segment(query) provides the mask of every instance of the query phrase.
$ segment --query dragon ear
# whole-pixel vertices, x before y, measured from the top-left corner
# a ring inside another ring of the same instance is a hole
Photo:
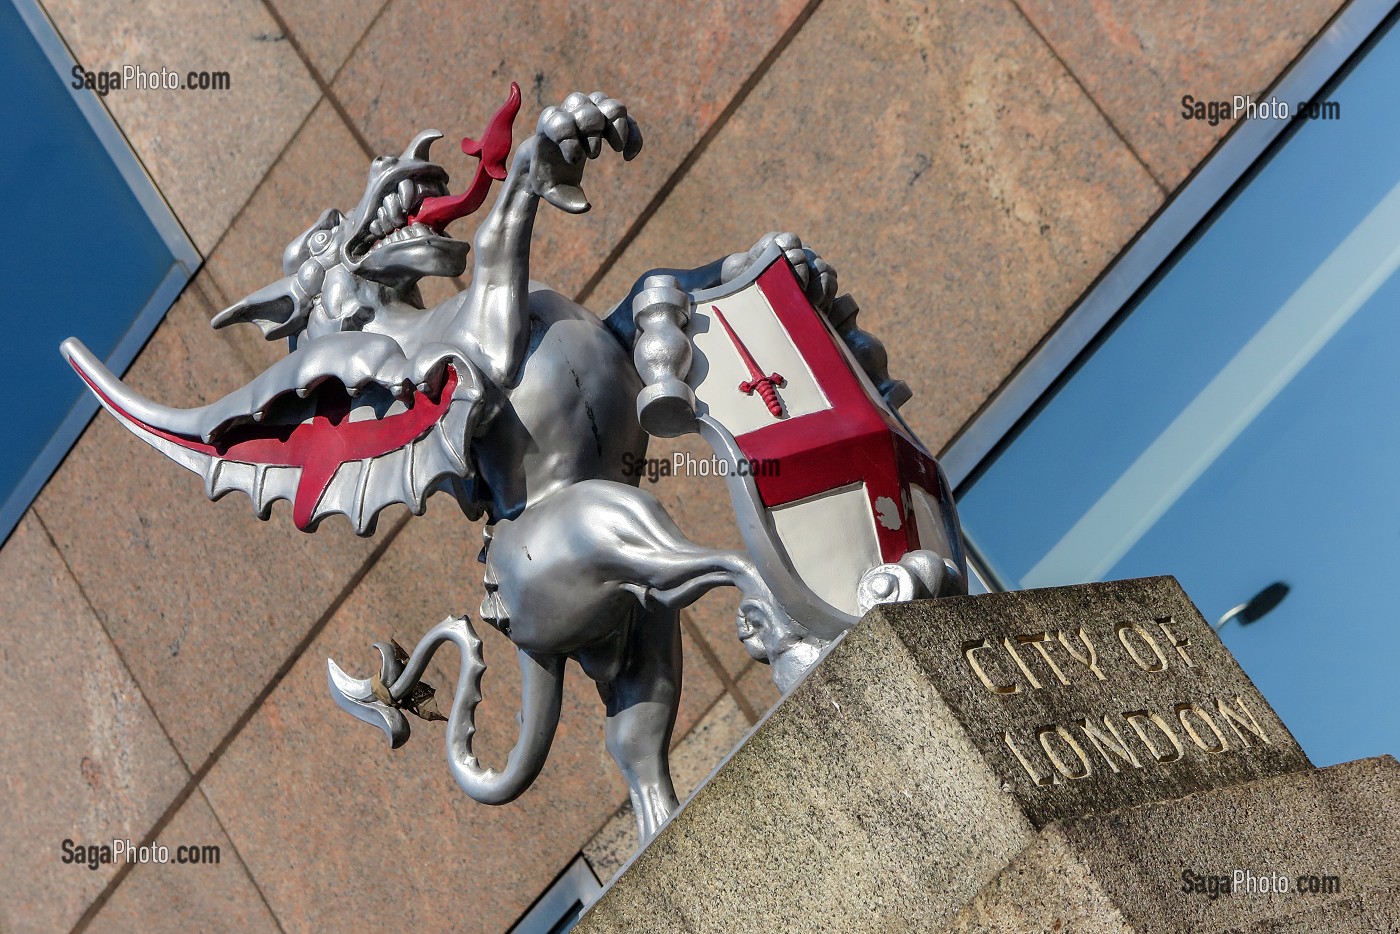
[[[312,299],[294,274],[282,278],[251,294],[220,312],[212,319],[211,324],[216,329],[235,323],[246,322],[257,324],[267,340],[275,340],[297,334],[304,330],[313,305]]]
[[[267,340],[275,340],[295,335],[304,330],[313,306],[313,299],[320,291],[325,274],[325,266],[316,257],[324,254],[334,243],[336,229],[345,218],[337,208],[325,210],[316,222],[288,245],[282,254],[285,277],[255,292],[216,315],[211,322],[215,330],[239,321],[258,324]]]

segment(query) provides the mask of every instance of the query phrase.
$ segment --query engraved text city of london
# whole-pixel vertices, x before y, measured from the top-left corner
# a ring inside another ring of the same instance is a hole
[[[1168,765],[1188,755],[1211,755],[1272,743],[1242,696],[1230,695],[1177,702],[1162,709],[1108,710],[1060,723],[1043,724],[1026,731],[1003,731],[1000,738],[1035,786],[1054,786],[1100,774]],[[1178,635],[1171,616],[1144,622],[1118,622],[1114,627],[1115,638],[1094,638],[1082,627],[967,641],[961,653],[972,674],[987,692],[1007,698],[1024,692],[1051,691],[1080,679],[1109,681],[1102,667],[1105,652],[1122,653],[1131,663],[1127,669],[1145,678],[1161,676],[1175,666],[1194,668],[1190,639]]]

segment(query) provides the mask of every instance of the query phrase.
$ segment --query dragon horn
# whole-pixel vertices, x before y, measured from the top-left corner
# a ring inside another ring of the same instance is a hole
[[[412,159],[425,162],[429,160],[429,151],[432,143],[443,137],[444,133],[435,129],[427,129],[419,133],[405,148],[400,158],[405,160]]]

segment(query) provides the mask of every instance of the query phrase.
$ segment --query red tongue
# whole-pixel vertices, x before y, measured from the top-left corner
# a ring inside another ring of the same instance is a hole
[[[461,145],[463,152],[480,159],[473,179],[467,189],[457,195],[436,196],[424,198],[417,213],[407,219],[409,223],[421,223],[440,232],[448,223],[473,213],[483,204],[493,180],[504,180],[507,173],[505,160],[511,148],[513,121],[520,107],[521,99],[519,85],[512,81],[508,99],[493,115],[480,142],[464,136]]]

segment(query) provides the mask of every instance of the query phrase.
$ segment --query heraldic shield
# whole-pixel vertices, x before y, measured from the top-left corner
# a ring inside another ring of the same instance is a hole
[[[637,364],[648,384],[637,404],[644,429],[661,436],[701,433],[721,460],[744,540],[768,583],[794,618],[820,637],[833,639],[875,603],[966,592],[966,568],[951,490],[936,461],[877,388],[826,315],[814,306],[781,250],[771,245],[741,277],[714,289],[686,293],[657,277],[637,297],[633,307],[638,327]],[[672,360],[668,375],[647,367],[669,344]],[[683,330],[690,354],[689,362],[675,360],[675,329]],[[683,387],[674,377],[677,361],[685,375]]]

